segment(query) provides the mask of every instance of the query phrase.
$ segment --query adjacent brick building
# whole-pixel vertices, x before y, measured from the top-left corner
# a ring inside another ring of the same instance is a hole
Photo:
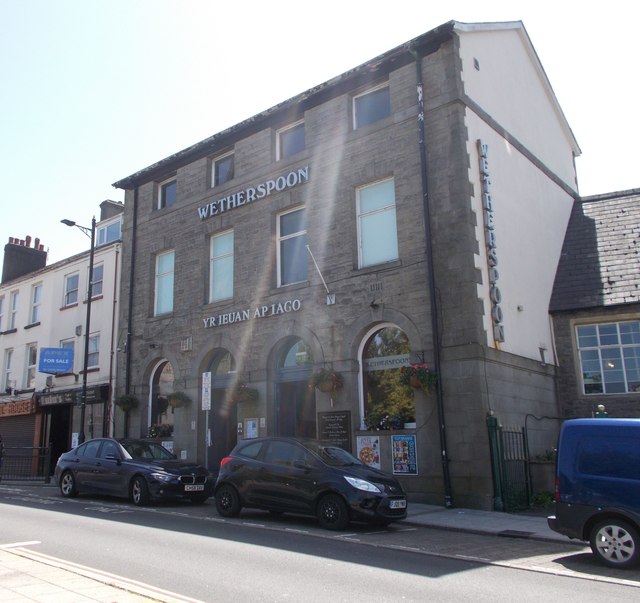
[[[328,437],[381,468],[396,472],[413,500],[492,509],[495,496],[486,421],[491,414],[506,424],[524,425],[526,415],[558,415],[553,344],[548,308],[564,234],[577,189],[574,159],[580,152],[522,23],[470,24],[450,22],[266,111],[114,183],[126,191],[123,239],[123,274],[118,363],[118,392],[136,396],[139,406],[116,419],[116,435],[160,435],[179,454],[206,462],[212,470],[238,438],[273,434]],[[415,390],[401,384],[401,366],[428,364],[439,380],[437,388]],[[308,384],[310,379],[322,367],[335,372],[343,386],[325,393]],[[530,433],[532,446],[546,449],[555,435],[541,428]]]

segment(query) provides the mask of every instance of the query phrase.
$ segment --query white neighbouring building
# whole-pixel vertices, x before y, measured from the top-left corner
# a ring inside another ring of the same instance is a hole
[[[90,242],[86,241],[88,250],[50,265],[46,265],[47,254],[40,240],[12,238],[4,247],[3,275],[0,290],[0,431],[6,448],[17,447],[52,448],[52,466],[60,453],[70,449],[80,435],[80,406],[83,390]],[[111,405],[116,366],[114,334],[117,330],[121,253],[122,203],[106,201],[101,204],[101,219],[97,222],[90,323],[85,414],[85,434],[87,439],[113,433]],[[64,358],[72,358],[72,363],[64,372],[44,373],[43,350],[65,349]],[[76,230],[80,245],[84,236]]]

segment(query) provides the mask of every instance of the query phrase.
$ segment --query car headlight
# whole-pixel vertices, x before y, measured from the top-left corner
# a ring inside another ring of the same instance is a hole
[[[381,491],[377,486],[370,482],[354,477],[344,476],[347,482],[355,488],[363,491],[370,492],[380,493]]]
[[[176,479],[173,475],[165,473],[160,473],[156,472],[151,474],[151,477],[158,481],[163,482],[168,482],[173,481]]]

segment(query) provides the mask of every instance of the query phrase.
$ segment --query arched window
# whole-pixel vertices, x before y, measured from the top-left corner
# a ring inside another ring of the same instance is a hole
[[[149,436],[165,437],[170,436],[173,432],[174,417],[169,409],[168,402],[168,395],[174,391],[174,372],[171,363],[167,361],[163,361],[156,369],[153,374],[151,392],[151,403],[149,419]]]
[[[405,422],[415,422],[415,402],[413,390],[400,382],[400,368],[409,363],[410,344],[406,334],[395,325],[388,324],[377,328],[366,336],[362,348],[362,407],[364,428],[402,428]]]
[[[211,370],[213,374],[214,378],[220,378],[227,377],[231,373],[235,373],[236,370],[235,365],[235,360],[232,354],[226,350],[222,350],[219,354],[216,355],[212,363]]]
[[[289,347],[284,349],[279,365],[279,368],[286,369],[298,369],[307,367],[312,364],[313,360],[311,351],[308,345],[301,339],[296,338],[289,342]]]
[[[274,410],[276,435],[299,437],[317,437],[316,430],[316,412],[314,391],[308,387],[308,379],[311,373],[313,362],[313,356],[310,348],[302,339],[291,337],[282,343],[281,352],[278,357],[277,364],[277,377]]]

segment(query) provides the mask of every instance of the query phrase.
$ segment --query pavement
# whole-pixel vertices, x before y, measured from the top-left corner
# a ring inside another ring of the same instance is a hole
[[[112,603],[132,603],[151,602],[174,603],[197,603],[192,599],[158,589],[151,586],[41,554],[29,548],[29,543],[18,543],[8,544],[0,542],[0,600],[4,603],[87,603],[91,602]],[[443,507],[416,503],[409,503],[408,518],[400,523],[480,534],[487,534],[550,541],[557,541],[566,545],[570,540],[549,529],[545,516],[541,514],[509,513]]]

